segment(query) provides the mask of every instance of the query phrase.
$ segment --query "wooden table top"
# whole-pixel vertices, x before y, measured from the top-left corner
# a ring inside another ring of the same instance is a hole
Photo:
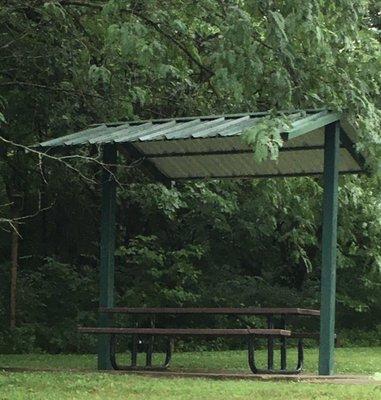
[[[102,307],[98,310],[102,313],[121,314],[150,314],[152,315],[175,314],[179,315],[184,314],[204,314],[235,315],[289,315],[312,316],[320,316],[320,310],[297,308],[263,308],[253,307],[233,308],[220,307],[222,308],[200,307],[186,307],[182,308],[166,307],[162,308],[150,307],[116,307],[106,308]]]

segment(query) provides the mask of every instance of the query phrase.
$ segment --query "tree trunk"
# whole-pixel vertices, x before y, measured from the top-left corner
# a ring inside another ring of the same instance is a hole
[[[11,217],[13,221],[13,228],[11,234],[11,276],[10,299],[10,328],[13,329],[16,327],[16,315],[17,293],[17,284],[18,262],[19,236],[18,229],[19,225],[17,219],[19,216],[19,211],[16,205],[12,206]]]

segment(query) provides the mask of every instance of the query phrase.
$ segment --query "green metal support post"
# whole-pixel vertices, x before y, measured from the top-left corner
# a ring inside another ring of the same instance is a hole
[[[115,221],[116,199],[116,183],[113,174],[116,168],[111,166],[103,170],[102,183],[102,199],[101,222],[100,268],[100,276],[99,280],[100,290],[100,296],[99,303],[100,307],[112,307],[114,300],[114,263],[115,241]],[[107,370],[112,369],[110,358],[109,335],[100,335],[98,341],[98,370]],[[116,164],[117,151],[115,145],[105,145],[103,151],[103,162],[108,165]],[[110,318],[108,314],[101,314],[99,318],[99,327],[109,326]]]
[[[324,188],[323,211],[322,255],[321,286],[321,306],[320,329],[319,370],[319,375],[332,375],[334,364],[334,344],[336,288],[336,258],[337,236],[338,189],[339,154],[340,140],[340,126],[339,121],[326,126],[325,131],[324,162]]]

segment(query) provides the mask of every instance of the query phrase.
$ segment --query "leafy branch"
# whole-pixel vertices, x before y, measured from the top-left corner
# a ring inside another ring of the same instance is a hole
[[[273,160],[277,160],[279,155],[279,150],[283,145],[283,140],[281,136],[281,133],[284,128],[290,125],[289,119],[285,116],[276,117],[272,116],[262,118],[260,122],[246,130],[243,135],[244,141],[252,147],[255,161],[260,162],[268,159]]]
[[[207,74],[208,78],[214,74],[212,70],[206,66],[198,59],[192,53],[184,44],[179,41],[173,33],[169,33],[161,27],[159,22],[154,21],[148,17],[143,13],[131,9],[125,8],[119,11],[123,12],[127,12],[135,15],[160,34],[172,43],[185,54],[190,61],[191,61]],[[80,6],[103,10],[106,4],[104,3],[96,3],[77,1],[63,0],[59,2],[63,6]]]
[[[204,65],[188,50],[186,46],[179,41],[174,35],[167,32],[160,27],[159,23],[155,22],[141,13],[138,13],[139,18],[143,20],[146,24],[150,26],[167,39],[178,47],[188,58],[202,70],[206,72],[210,78],[214,74],[212,70]]]

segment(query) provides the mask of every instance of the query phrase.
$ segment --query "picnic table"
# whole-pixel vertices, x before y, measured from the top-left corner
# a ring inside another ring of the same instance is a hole
[[[294,374],[302,371],[304,358],[303,339],[308,338],[318,338],[318,333],[294,331],[287,329],[288,318],[297,316],[320,317],[320,310],[297,308],[256,308],[252,307],[238,308],[186,308],[112,307],[99,309],[100,313],[112,316],[120,314],[150,317],[150,327],[117,327],[113,326],[95,327],[78,327],[79,332],[84,333],[110,335],[110,361],[113,368],[117,370],[166,369],[170,364],[174,346],[174,339],[180,337],[243,337],[247,339],[248,357],[248,363],[252,373],[267,373]],[[168,328],[156,327],[157,317],[171,315],[219,315],[234,316],[247,326],[243,328]],[[122,366],[117,363],[116,359],[117,335],[127,335],[132,336],[131,356],[131,364],[127,366]],[[163,337],[168,339],[165,350],[165,360],[161,366],[152,366],[152,358],[154,351],[154,337]],[[258,368],[255,358],[255,341],[258,337],[267,339],[267,368]],[[287,369],[287,339],[297,339],[297,366],[291,369]],[[251,326],[249,322],[241,318],[245,316],[264,316],[267,321],[267,328],[258,328]],[[139,350],[139,346],[142,342],[146,342],[144,349],[146,356],[145,366],[140,368],[137,364],[137,357]],[[280,340],[280,369],[276,370],[274,366],[274,349],[276,340]]]

